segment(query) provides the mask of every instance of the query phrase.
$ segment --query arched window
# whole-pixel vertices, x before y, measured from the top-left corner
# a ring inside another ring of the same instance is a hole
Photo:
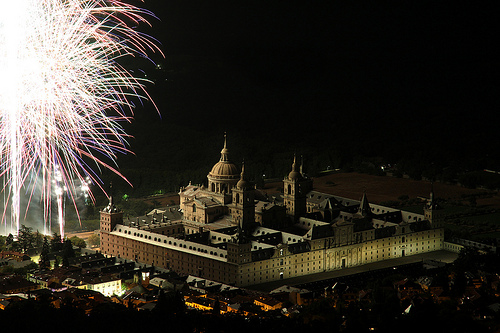
[[[290,184],[288,186],[287,194],[292,194],[292,188]]]
[[[236,193],[236,203],[239,203],[240,202],[240,198],[239,193]]]
[[[193,204],[192,207],[193,213],[196,212],[196,204]]]

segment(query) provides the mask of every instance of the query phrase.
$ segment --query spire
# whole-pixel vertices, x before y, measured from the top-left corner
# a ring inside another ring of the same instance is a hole
[[[114,204],[113,200],[112,191],[112,182],[110,182],[110,187],[108,200],[109,200],[108,206],[103,209],[104,212],[112,213],[113,212],[119,212],[119,211]]]
[[[431,186],[430,197],[426,205],[428,209],[433,209],[438,208],[438,204],[436,202],[434,198],[434,193],[433,184],[431,181]]]
[[[112,181],[110,181],[109,199],[109,207],[112,207],[113,205],[112,189]]]
[[[296,158],[296,154],[294,152],[294,157],[292,165],[292,171],[298,171],[297,168]]]
[[[360,203],[359,212],[362,216],[367,216],[371,213],[371,209],[366,195],[366,191],[364,191],[363,194],[363,196]]]
[[[222,150],[221,151],[221,156],[220,161],[222,162],[226,162],[230,159],[228,159],[229,152],[227,148],[227,141],[226,132],[224,132],[224,145]]]
[[[246,189],[249,185],[250,184],[246,181],[244,171],[245,173],[245,166],[244,161],[243,159],[242,166],[242,167],[240,175],[240,179],[237,184],[236,186],[241,189]]]

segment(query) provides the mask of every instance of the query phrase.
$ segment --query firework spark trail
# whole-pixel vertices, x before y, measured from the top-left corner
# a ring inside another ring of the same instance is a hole
[[[148,22],[143,17],[152,13],[118,0],[17,0],[3,5],[0,15],[0,99],[0,165],[2,175],[8,179],[5,190],[10,200],[12,229],[16,235],[19,229],[20,192],[29,176],[36,179],[29,184],[29,199],[33,196],[36,183],[41,181],[43,190],[41,196],[46,218],[49,213],[52,190],[51,181],[56,169],[60,169],[62,181],[74,203],[76,186],[75,181],[83,182],[89,176],[95,184],[101,185],[93,167],[109,169],[120,175],[115,166],[116,153],[127,153],[127,135],[119,123],[131,120],[133,105],[131,98],[150,99],[144,88],[145,80],[133,76],[116,61],[125,56],[147,57],[147,52],[160,52],[153,40],[137,31],[134,26]]]

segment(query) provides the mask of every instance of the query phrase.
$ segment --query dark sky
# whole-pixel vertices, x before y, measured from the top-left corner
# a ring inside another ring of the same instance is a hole
[[[149,90],[161,114],[161,119],[147,102],[145,110],[137,110],[135,123],[125,129],[136,137],[130,141],[136,155],[120,157],[118,162],[124,174],[133,184],[139,195],[151,194],[151,189],[166,188],[170,190],[186,185],[190,180],[203,182],[210,167],[217,161],[222,144],[222,135],[227,130],[233,162],[238,163],[245,157],[246,170],[281,177],[288,170],[293,152],[303,153],[311,150],[309,162],[318,154],[318,168],[322,171],[335,149],[343,150],[340,155],[369,157],[378,156],[389,162],[407,161],[448,166],[467,160],[478,163],[461,164],[500,170],[499,109],[498,10],[482,2],[432,1],[383,1],[323,0],[319,1],[273,0],[145,0],[140,5],[152,10],[160,20],[150,19],[153,27],[145,32],[159,40],[166,57],[151,56],[166,69],[158,72],[153,66],[136,63],[156,82]],[[130,193],[130,185],[123,183],[123,193]]]
[[[220,136],[223,131],[277,140],[293,133],[293,140],[285,140],[283,144],[318,143],[356,146],[366,150],[380,150],[390,155],[391,151],[426,146],[437,151],[452,149],[464,154],[470,151],[483,155],[498,146],[496,140],[499,87],[495,8],[482,4],[433,1],[392,2],[343,1],[250,1],[146,0],[144,6],[152,9],[161,21],[153,21],[154,28],[151,34],[158,38],[165,53],[166,81],[159,79],[152,92],[163,116],[163,123],[184,124],[190,129]],[[398,142],[396,148],[389,143]]]

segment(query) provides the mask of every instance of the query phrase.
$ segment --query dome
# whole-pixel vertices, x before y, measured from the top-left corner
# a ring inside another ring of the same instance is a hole
[[[213,167],[209,174],[212,177],[220,177],[225,178],[229,177],[232,178],[235,176],[239,176],[239,174],[238,169],[236,165],[228,161],[218,161]]]
[[[288,177],[290,180],[299,179],[301,178],[301,176],[300,172],[293,170],[289,173]]]
[[[236,165],[229,161],[229,151],[226,145],[226,137],[224,137],[224,146],[221,151],[221,155],[220,159],[212,168],[208,175],[209,182],[209,186],[215,182],[220,184],[224,183],[231,184],[228,188],[234,186],[236,182],[239,178],[240,174]]]
[[[240,189],[245,189],[249,187],[249,183],[246,180],[240,179],[237,184],[236,186]]]

